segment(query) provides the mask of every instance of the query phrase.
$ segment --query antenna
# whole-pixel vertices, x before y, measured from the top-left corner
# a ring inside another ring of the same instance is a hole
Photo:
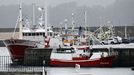
[[[47,7],[47,0],[45,0],[45,7],[44,5],[45,13],[45,36],[47,36],[47,27],[48,23],[47,18],[48,14]]]

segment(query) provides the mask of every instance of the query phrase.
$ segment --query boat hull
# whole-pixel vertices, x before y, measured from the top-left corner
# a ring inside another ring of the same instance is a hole
[[[110,57],[105,57],[98,59],[94,59],[90,60],[92,59],[84,60],[62,60],[56,59],[52,59],[50,64],[52,65],[50,66],[63,67],[73,67],[77,64],[78,64],[82,67],[112,67],[115,59],[117,58],[114,56],[108,56]]]
[[[24,40],[14,39],[10,39],[8,40],[4,40],[4,42],[8,50],[9,50],[12,61],[15,62],[23,61],[24,57],[25,51],[27,48],[35,48],[36,47],[33,41]]]

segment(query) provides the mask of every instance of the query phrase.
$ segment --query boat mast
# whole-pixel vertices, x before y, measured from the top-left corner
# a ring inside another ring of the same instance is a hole
[[[19,39],[22,39],[22,1],[20,0],[20,4],[19,11]]]
[[[32,4],[33,8],[33,15],[32,13],[33,18],[32,19],[33,25],[35,28],[35,3]]]
[[[44,11],[44,8],[39,7],[38,9],[41,13],[41,15],[39,19],[39,24],[41,29],[43,27],[44,29],[43,24],[43,20],[44,14],[43,16]]]
[[[75,26],[74,17],[74,13],[72,13],[72,29],[74,32],[74,26],[75,28],[74,24]]]
[[[47,18],[48,14],[47,7],[47,0],[45,0],[45,7],[44,5],[45,13],[45,36],[49,35],[47,33],[47,28],[48,22]]]
[[[125,24],[125,39],[127,39],[127,26]]]
[[[41,21],[41,27],[43,27],[44,29],[43,24],[43,16],[44,18],[43,14],[44,12],[44,8],[40,8],[42,9],[41,12],[41,19],[40,17]]]
[[[100,21],[100,29],[99,34],[99,38],[101,41],[103,37],[102,37],[104,33],[103,31],[102,22],[102,17],[101,16],[99,17]]]
[[[68,33],[68,25],[67,24],[68,20],[66,19],[64,20],[65,24],[65,35],[69,34]]]
[[[85,17],[84,18],[85,28],[87,31],[86,25],[87,27],[87,12],[85,10],[84,15]]]
[[[111,20],[109,23],[110,27],[111,35],[112,33],[112,38],[116,37],[115,36],[114,31],[114,27],[112,23],[111,24]]]

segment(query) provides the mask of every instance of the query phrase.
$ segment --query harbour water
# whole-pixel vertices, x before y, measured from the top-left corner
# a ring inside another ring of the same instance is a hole
[[[92,67],[86,68],[79,68],[81,69],[72,68],[60,67],[62,68],[56,67],[47,67],[46,70],[48,73],[48,75],[134,75],[134,71],[131,70],[131,68],[90,68]]]
[[[80,67],[76,66],[78,67],[45,67],[46,71],[47,71],[47,75],[134,75],[134,71],[131,70],[131,68],[126,68],[120,67],[122,68],[117,67],[109,68],[101,68],[87,67],[86,68]],[[0,56],[9,56],[9,53],[7,49],[5,48],[7,47],[1,47],[0,50]],[[40,71],[42,71],[41,67],[37,67],[36,67],[35,71],[36,69]],[[8,62],[10,59],[7,59]],[[1,60],[0,60],[1,63],[3,61]],[[9,65],[11,64],[6,63]],[[35,68],[34,66],[33,68]],[[36,68],[38,68],[40,69],[38,69]]]

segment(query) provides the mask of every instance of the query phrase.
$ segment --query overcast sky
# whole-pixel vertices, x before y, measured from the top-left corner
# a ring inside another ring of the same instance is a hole
[[[52,0],[48,0],[48,3],[52,6],[54,6],[51,9],[50,7],[49,18],[50,24],[55,25],[59,25],[59,23],[63,21],[66,17],[69,21],[71,26],[71,15],[73,11],[76,15],[76,16],[75,20],[78,25],[83,25],[84,23],[84,13],[83,11],[85,7],[83,6],[78,6],[81,5],[92,6],[94,7],[86,7],[87,13],[87,22],[88,24],[93,26],[96,25],[100,25],[100,18],[101,16],[104,21],[104,24],[108,22],[107,21],[111,20],[114,25],[125,25],[123,24],[129,25],[133,25],[134,23],[134,9],[133,11],[134,5],[134,0]],[[0,26],[3,27],[11,27],[11,24],[13,27],[16,23],[16,21],[18,14],[18,5],[20,0],[0,0]],[[36,3],[36,5],[44,6],[45,3],[44,0],[23,0],[24,9],[23,16],[27,18],[32,22],[32,3]],[[108,7],[103,8],[99,6],[94,6],[95,5],[107,6]],[[39,15],[39,13],[37,13],[38,16],[36,16],[38,19]],[[2,6],[4,5],[11,5],[9,6]],[[24,4],[28,4],[29,5],[24,5]],[[73,3],[69,3],[72,2],[73,1]],[[109,4],[111,6],[108,6]],[[54,7],[55,5],[57,7]],[[63,5],[58,5],[61,4]],[[9,13],[10,11],[10,15]],[[25,12],[26,11],[28,12]]]
[[[89,5],[87,6],[99,5],[106,6],[114,2],[116,0],[47,0],[50,4],[51,6],[55,6],[59,4],[69,2],[74,1],[78,3],[78,5]],[[0,0],[0,5],[5,5],[14,4],[18,4],[20,0]],[[34,2],[37,4],[41,4],[41,6],[44,2],[44,0],[22,0],[24,4],[32,4]]]

